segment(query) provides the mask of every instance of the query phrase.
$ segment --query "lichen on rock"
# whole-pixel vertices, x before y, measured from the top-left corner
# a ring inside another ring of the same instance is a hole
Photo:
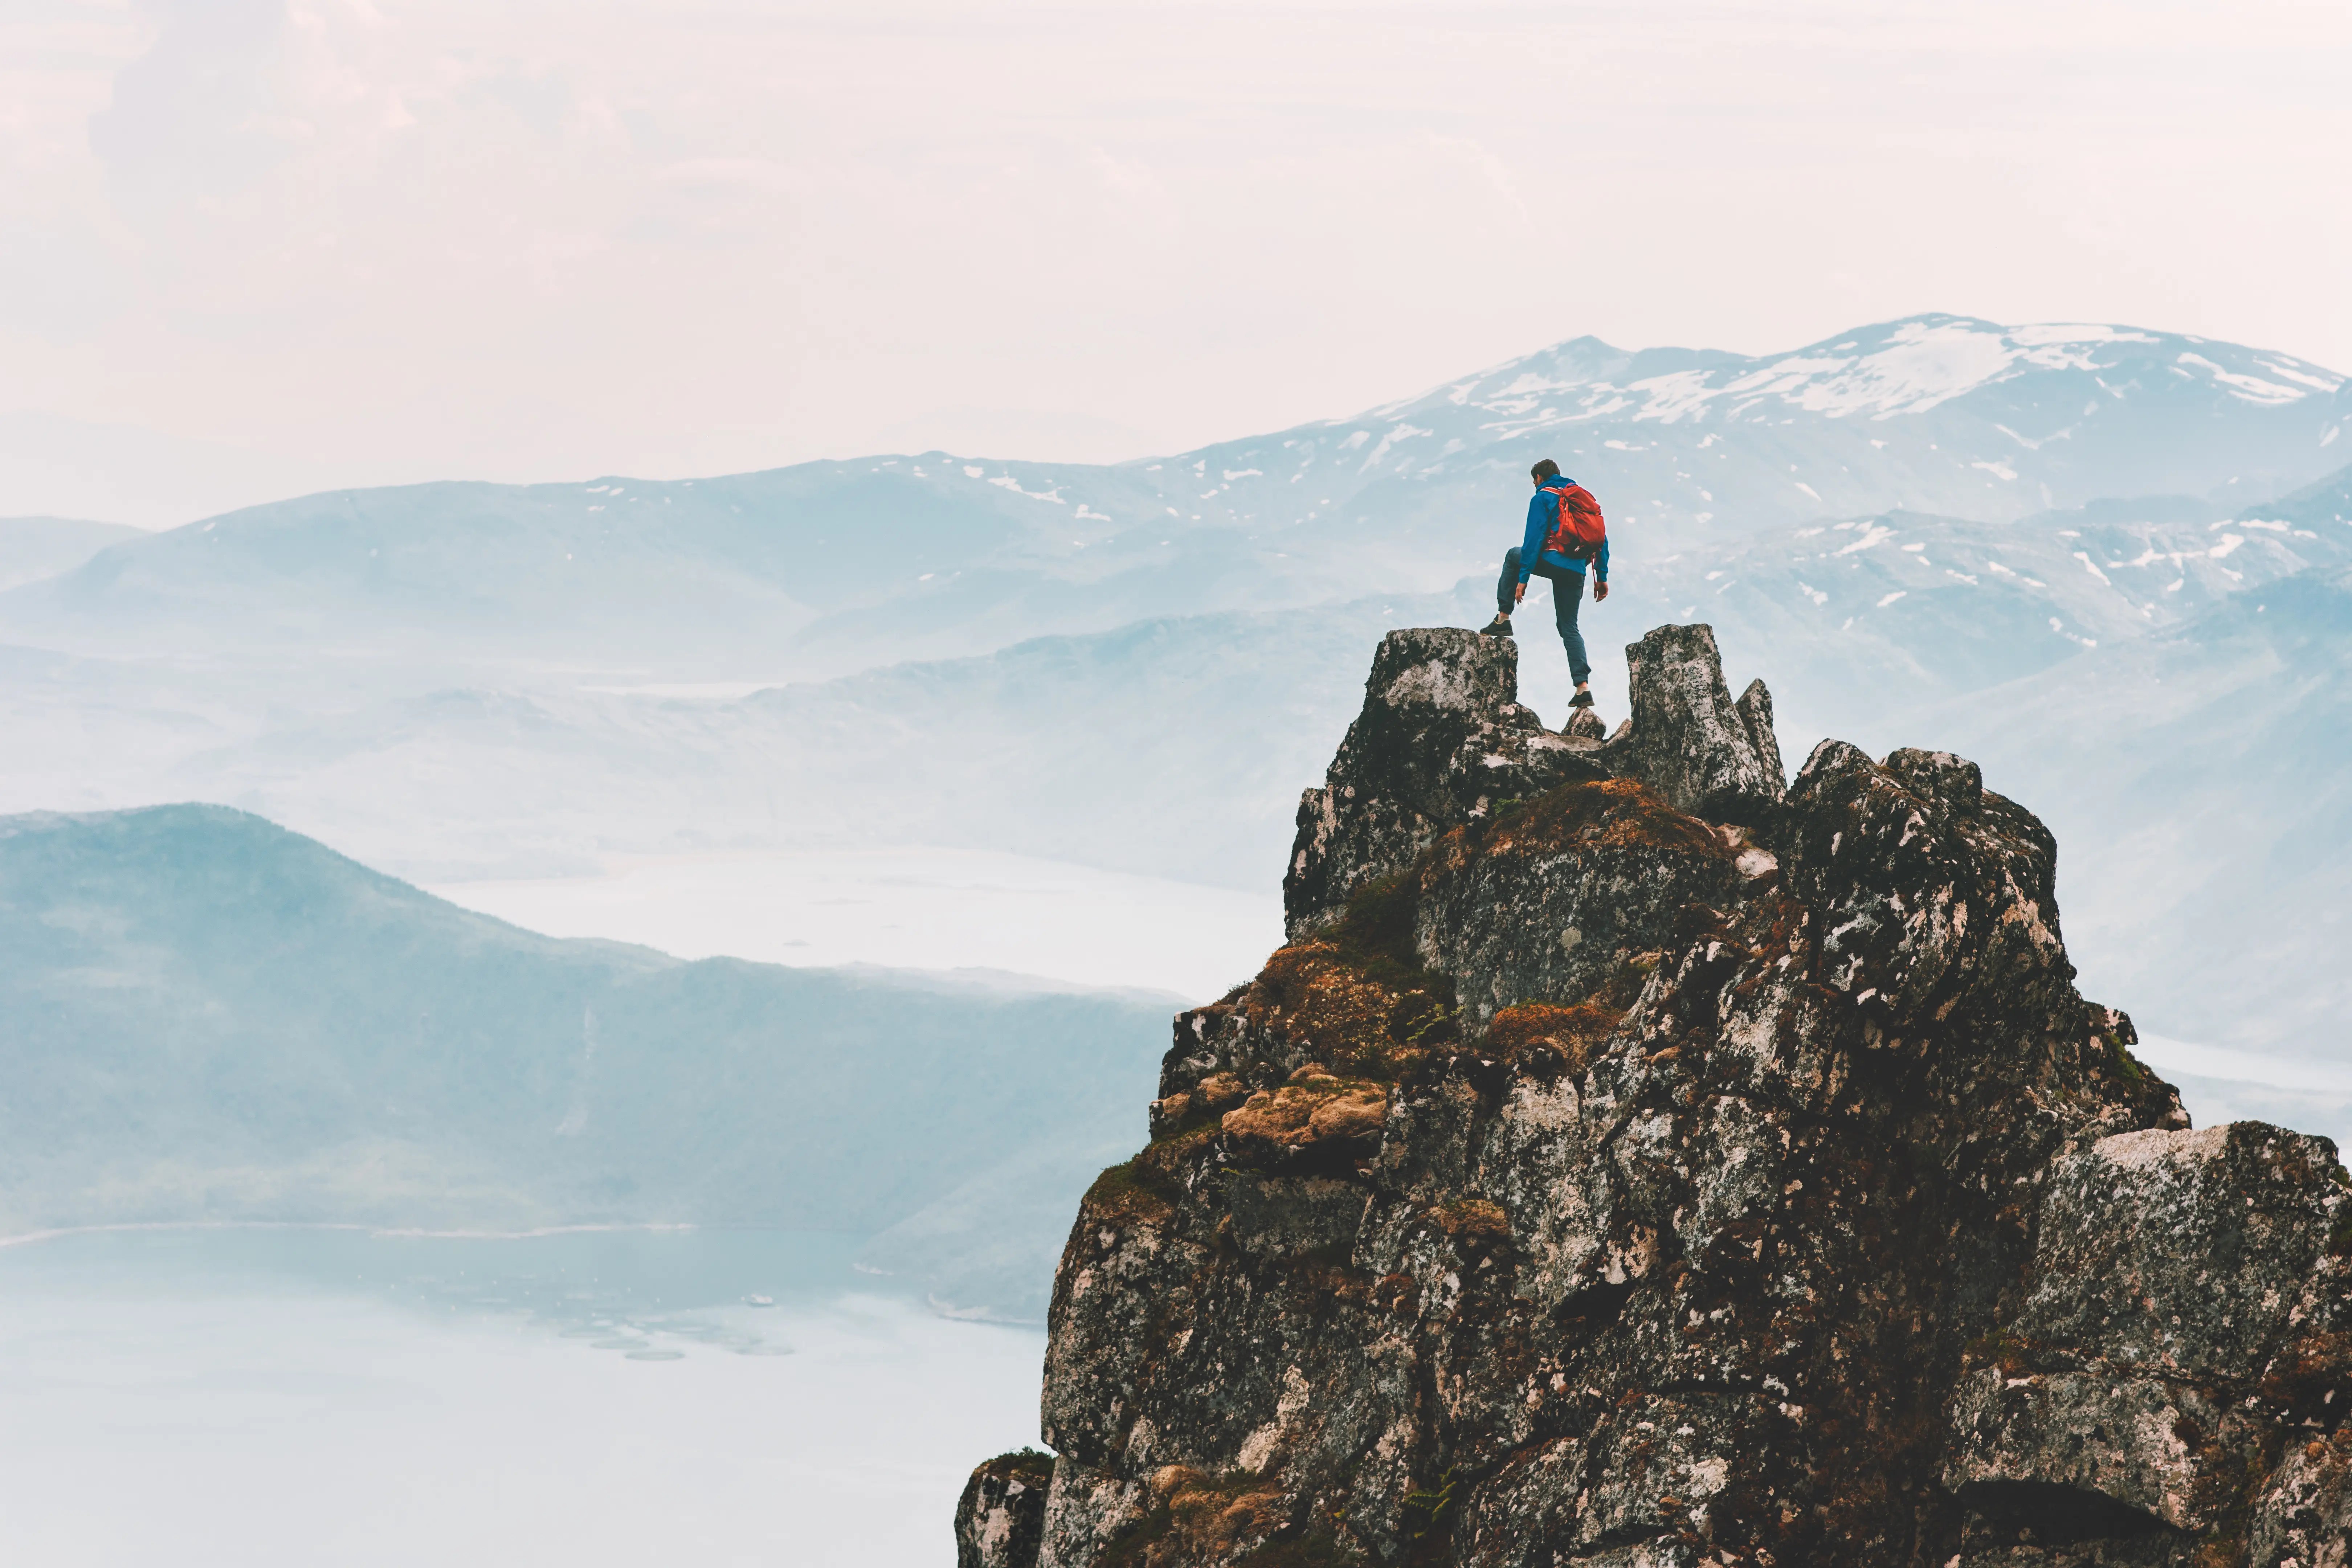
[[[1732,700],[1707,627],[1661,627],[1630,648],[1633,720],[1606,742],[1549,734],[1517,701],[1513,645],[1444,629],[1391,633],[1325,786],[1307,794],[1285,889],[1291,940],[1247,987],[1177,1017],[1145,1148],[1087,1194],[1055,1279],[1041,1418],[1056,1462],[1026,1568],[1239,1568],[1244,1564],[2042,1565],[2346,1563],[2352,1438],[2352,1205],[2332,1144],[2255,1123],[2192,1131],[2173,1091],[2134,1058],[2131,1020],[2079,996],[2060,932],[2052,836],[1956,756],[1822,743],[1787,784],[1762,682]]]

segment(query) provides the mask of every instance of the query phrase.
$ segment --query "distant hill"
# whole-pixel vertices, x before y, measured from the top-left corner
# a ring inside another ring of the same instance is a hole
[[[686,963],[641,948],[542,938],[451,906],[252,816],[218,807],[175,806],[122,813],[0,818],[0,1223],[7,1229],[141,1221],[257,1219],[481,1229],[626,1220],[773,1226],[876,1236],[981,1183],[1058,1218],[1033,1234],[1002,1226],[968,1258],[952,1230],[887,1258],[957,1305],[1035,1317],[1076,1194],[1137,1131],[1169,1026],[1166,1004],[1100,994],[1005,996],[934,980],[794,970],[724,960]]]
[[[1391,595],[1300,609],[1163,617],[1099,633],[1031,638],[977,657],[903,664],[723,700],[467,687],[362,702],[189,752],[154,787],[184,796],[238,801],[408,874],[478,874],[505,859],[561,865],[583,838],[652,852],[760,840],[785,829],[808,840],[923,843],[1002,849],[1165,877],[1265,889],[1277,879],[1300,790],[1312,783],[1360,700],[1361,667],[1383,631],[1403,624],[1475,624],[1492,613],[1488,584],[1475,579],[1453,595]],[[1874,748],[1941,743],[1922,710],[2075,662],[2090,650],[2188,621],[2241,591],[2352,559],[2352,531],[2084,519],[1995,524],[1895,512],[1772,531],[1622,569],[1611,601],[1582,612],[1604,712],[1623,714],[1624,644],[1658,623],[1707,621],[1740,677],[1766,677],[1792,748],[1832,733]],[[1544,587],[1519,623],[1524,700],[1558,723],[1570,689]],[[62,700],[19,733],[88,732],[97,720]],[[147,731],[150,757],[168,742]]]
[[[2238,514],[2242,521],[2264,521],[2316,529],[2352,526],[2352,467],[2347,467],[2313,483],[2269,502],[2249,508]]]
[[[45,516],[0,518],[0,591],[52,576],[80,565],[108,545],[142,536],[142,530],[125,525]]]
[[[2045,818],[2063,847],[2058,868],[2066,937],[2089,990],[2127,1004],[2148,1033],[2343,1065],[2352,1055],[2352,969],[2343,956],[2352,940],[2352,568],[2307,571],[2237,595],[2186,624],[2131,641],[2107,642],[2071,661],[1922,717],[1923,736],[1980,762],[1988,785],[2016,796]]]

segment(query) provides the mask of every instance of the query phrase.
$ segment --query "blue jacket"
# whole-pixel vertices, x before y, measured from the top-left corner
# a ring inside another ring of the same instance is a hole
[[[1542,545],[1558,521],[1558,495],[1539,488],[1531,499],[1528,511],[1525,533],[1519,552],[1519,580],[1523,584],[1530,576],[1538,559],[1545,565],[1584,574],[1586,563],[1558,552],[1542,552]],[[1605,537],[1592,561],[1596,581],[1604,584],[1609,579],[1609,545]],[[1563,476],[1557,483],[1570,484],[1575,482]]]

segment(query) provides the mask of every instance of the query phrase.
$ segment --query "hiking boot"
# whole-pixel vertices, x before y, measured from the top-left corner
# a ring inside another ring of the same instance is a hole
[[[1579,690],[1572,699],[1570,707],[1576,709],[1588,709],[1594,705],[1593,695],[1588,690]]]
[[[1498,614],[1496,618],[1482,629],[1482,635],[1488,637],[1508,638],[1513,637],[1511,622],[1508,616]]]

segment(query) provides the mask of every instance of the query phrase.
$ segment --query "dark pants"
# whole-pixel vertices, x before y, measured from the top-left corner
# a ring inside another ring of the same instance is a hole
[[[1589,681],[1590,667],[1578,623],[1578,611],[1585,585],[1585,574],[1538,560],[1530,576],[1546,578],[1552,582],[1556,625],[1564,646],[1572,676],[1580,686]],[[1507,552],[1497,588],[1498,613],[1509,615],[1514,607],[1521,559],[1520,550],[1515,546]]]

